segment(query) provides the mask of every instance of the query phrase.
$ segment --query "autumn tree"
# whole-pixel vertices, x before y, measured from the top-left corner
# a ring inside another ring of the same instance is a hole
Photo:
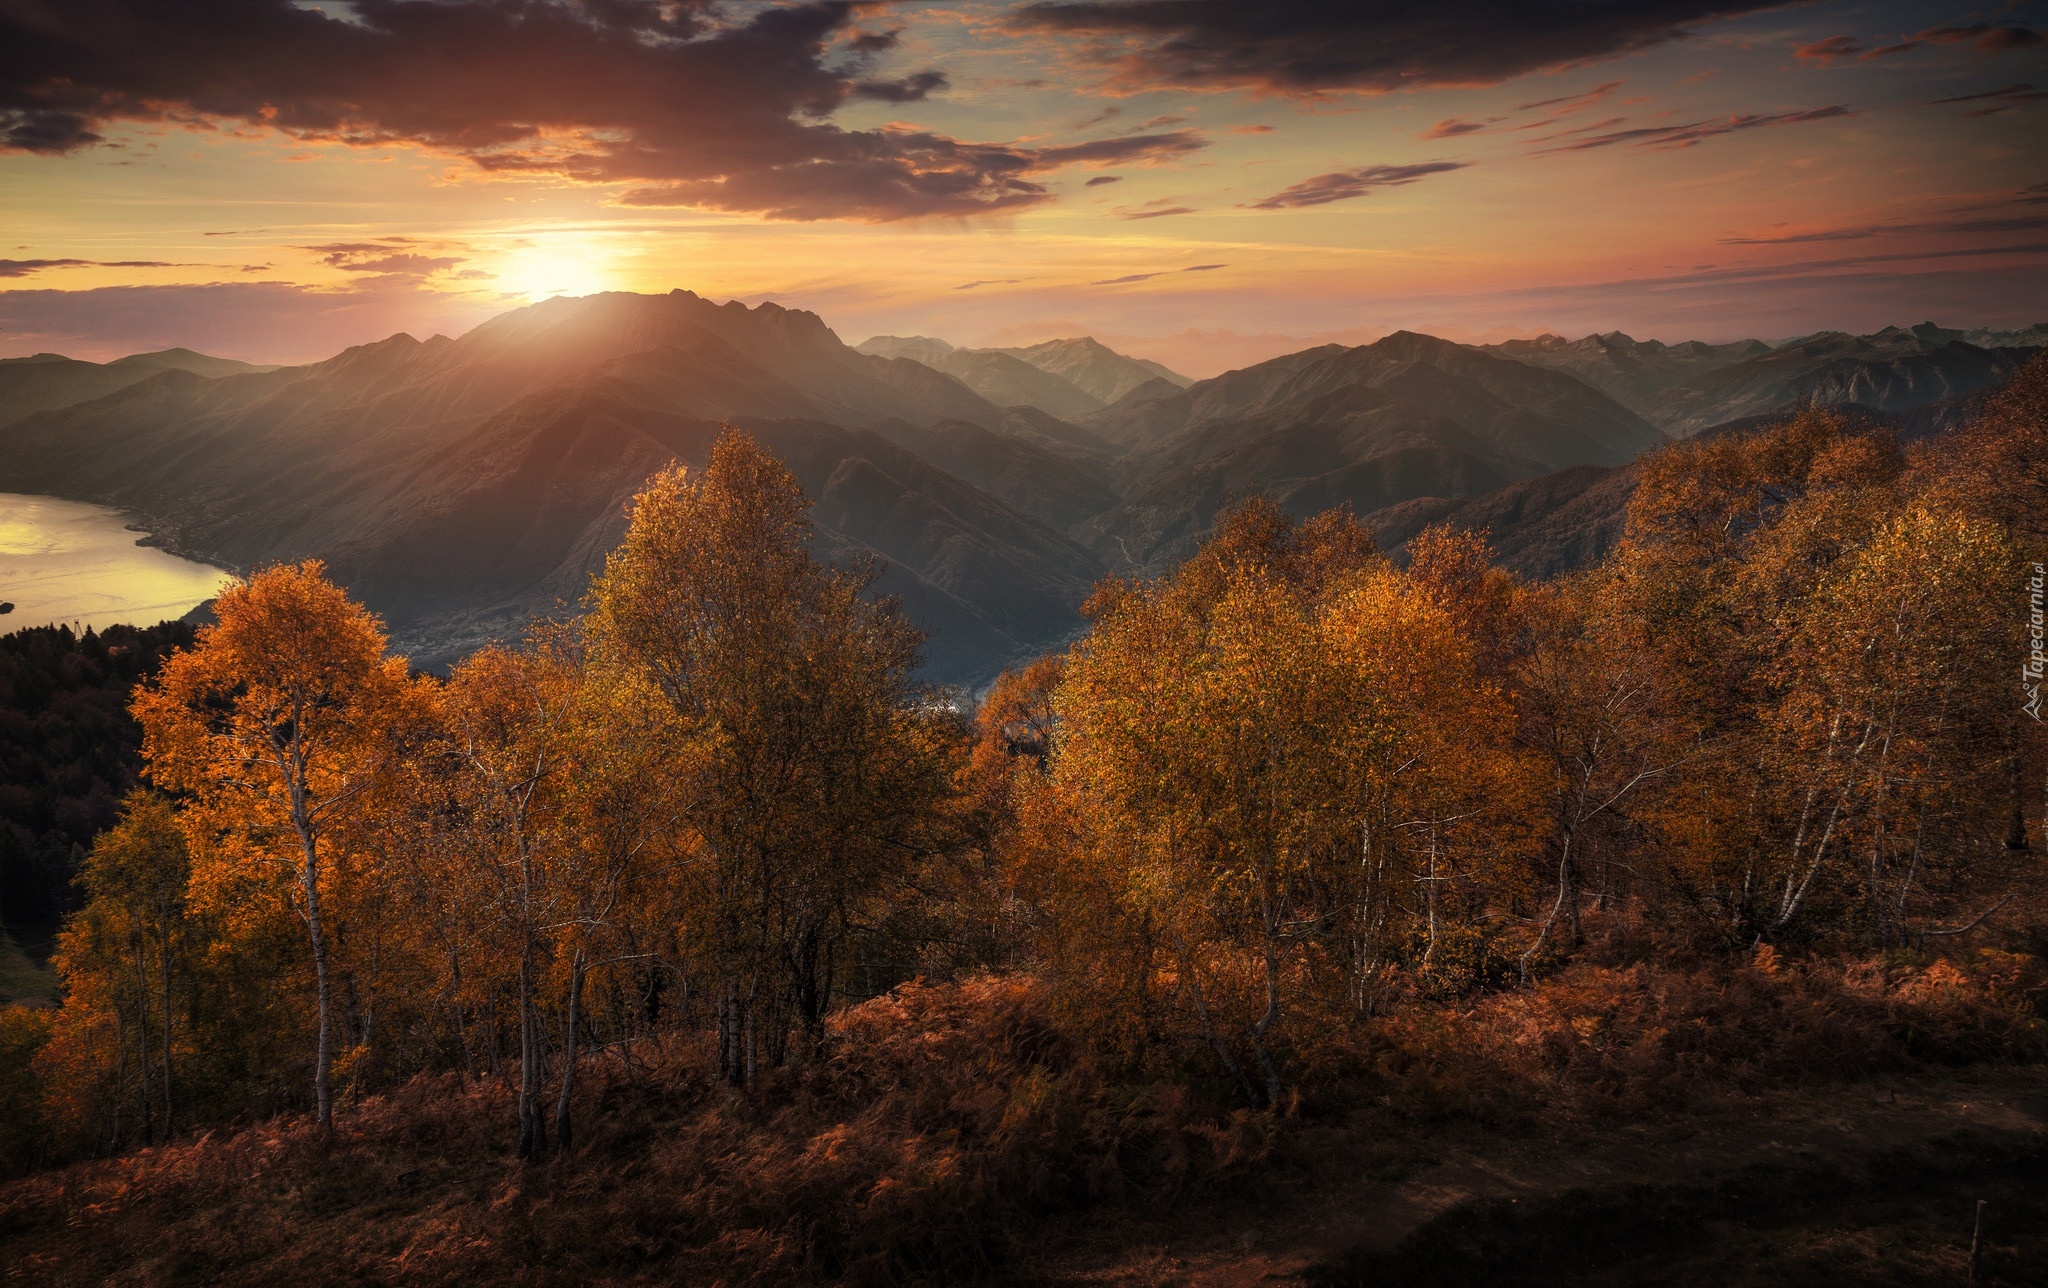
[[[314,971],[317,1038],[313,1081],[317,1120],[332,1127],[333,997],[329,928],[323,921],[323,901],[348,854],[333,841],[388,765],[386,729],[409,690],[404,660],[385,657],[385,639],[377,620],[327,579],[319,561],[271,567],[223,591],[214,603],[218,623],[202,631],[194,648],[172,656],[154,683],[139,692],[132,707],[145,732],[144,757],[152,781],[185,797],[184,824],[195,850],[196,886],[235,869],[257,869],[265,879],[288,878],[293,904],[306,929]]]
[[[831,569],[812,558],[808,502],[790,473],[747,435],[728,429],[718,440],[701,475],[675,467],[656,476],[632,503],[627,535],[593,585],[588,630],[597,665],[623,668],[658,695],[690,749],[687,822],[701,846],[699,915],[691,926],[718,993],[720,1074],[734,1083],[750,1083],[760,1058],[781,1063],[795,1034],[799,1056],[822,1036],[824,1017],[863,910],[885,894],[920,847],[919,833],[947,785],[947,737],[913,678],[921,639],[890,600],[870,598],[871,571]]]
[[[1283,1080],[1274,1043],[1304,946],[1330,923],[1325,874],[1337,853],[1350,854],[1349,786],[1356,765],[1380,736],[1373,705],[1318,618],[1320,597],[1371,561],[1371,542],[1337,511],[1298,529],[1270,500],[1255,497],[1225,514],[1208,544],[1170,579],[1154,585],[1112,585],[1098,594],[1096,630],[1071,656],[1054,706],[1061,721],[1057,770],[1090,822],[1103,859],[1127,874],[1119,893],[1134,918],[1160,926],[1176,981],[1217,1059],[1251,1102],[1277,1104]]]

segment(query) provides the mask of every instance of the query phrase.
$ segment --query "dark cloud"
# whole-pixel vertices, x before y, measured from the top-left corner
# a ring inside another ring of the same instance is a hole
[[[926,70],[892,81],[868,80],[857,82],[852,89],[852,96],[860,98],[895,103],[923,101],[933,91],[946,88],[948,84],[946,76],[937,70]]]
[[[1976,102],[1985,102],[1985,105],[1964,113],[1965,117],[1983,117],[2004,112],[2019,104],[2048,98],[2048,91],[2039,90],[2030,83],[2017,83],[1993,90],[1933,100],[1929,105],[1937,105]]]
[[[958,291],[974,290],[987,285],[998,285],[1017,284],[1030,279],[993,279],[976,281],[960,284],[951,289]]]
[[[24,260],[0,259],[0,278],[21,278],[46,269],[87,265],[93,261],[78,259],[30,259]]]
[[[1840,35],[1794,47],[1794,57],[1827,65],[1850,58],[1865,61],[1912,52],[1931,44],[1970,44],[1980,52],[1993,53],[2036,47],[2043,42],[2040,33],[2024,27],[1972,24],[1930,28],[1893,44],[1872,46],[1857,37]]]
[[[1097,286],[1127,284],[1145,281],[1161,275],[1157,272],[1148,272],[1128,275],[1091,282],[1090,285]]]
[[[1216,270],[1228,267],[1228,264],[1218,263],[1190,266],[1182,269],[1183,272],[1203,272]]]
[[[160,0],[65,0],[0,6],[0,147],[61,154],[95,144],[110,124],[133,121],[275,130],[296,139],[421,147],[468,159],[489,170],[629,186],[628,205],[690,204],[800,219],[968,215],[1034,205],[1052,197],[1034,175],[1095,157],[1086,144],[1066,149],[971,143],[912,129],[846,130],[829,121],[851,99],[914,102],[945,84],[940,71],[875,79],[866,65],[894,39],[851,27],[871,5],[842,0],[739,6],[693,0],[353,0],[348,21],[284,0],[197,4]],[[1111,155],[1129,160],[1199,148],[1199,136],[1184,134],[1119,141]]]
[[[1162,208],[1120,212],[1120,217],[1127,220],[1141,220],[1197,213],[1196,209],[1182,205],[1175,205]]]
[[[1491,85],[1522,75],[1621,55],[1685,37],[1702,23],[1778,6],[1779,0],[1375,0],[1266,0],[1258,4],[1225,0],[1059,0],[1025,5],[1011,16],[1013,26],[1096,38],[1099,46],[1087,56],[1117,68],[1120,79],[1132,85],[1287,94]]]
[[[1455,137],[1482,132],[1491,123],[1501,118],[1493,118],[1488,122],[1476,122],[1455,118],[1449,118],[1438,122],[1417,137],[1425,139],[1437,139]]]
[[[1086,180],[1084,187],[1093,187],[1110,184],[1122,181],[1123,176],[1117,175],[1099,175]]]
[[[886,32],[856,32],[847,43],[850,50],[857,54],[871,54],[881,52],[896,47],[900,41],[900,29],[893,29]]]
[[[1253,208],[1270,210],[1315,206],[1369,195],[1380,188],[1410,184],[1430,175],[1466,168],[1470,163],[1448,162],[1432,162],[1412,165],[1381,165],[1322,175],[1303,181],[1255,204]]]
[[[1870,53],[1869,47],[1856,37],[1845,35],[1838,35],[1794,47],[1793,53],[1796,58],[1826,64]]]
[[[1914,40],[1930,43],[1945,44],[1968,43],[1982,52],[1999,52],[2036,47],[2042,44],[2043,38],[2039,32],[2023,27],[1980,24],[1933,27],[1915,34]]]
[[[97,261],[73,258],[51,259],[0,259],[0,278],[21,278],[47,269],[85,266],[130,268],[199,267],[205,266],[161,261]]]
[[[1641,127],[1595,135],[1539,150],[1545,152],[1583,151],[1624,144],[1655,149],[1692,147],[1709,138],[1754,129],[1844,117],[1854,114],[1846,106],[1836,105],[1825,108],[1779,114],[1746,114],[1673,126]]]

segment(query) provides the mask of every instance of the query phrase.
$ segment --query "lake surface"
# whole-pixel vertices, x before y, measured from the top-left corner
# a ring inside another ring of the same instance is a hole
[[[234,577],[221,570],[134,543],[143,534],[126,528],[127,516],[113,508],[43,496],[0,493],[0,601],[12,601],[14,610],[0,618],[0,633],[59,622],[99,628],[120,623],[146,625],[177,618],[214,595]]]

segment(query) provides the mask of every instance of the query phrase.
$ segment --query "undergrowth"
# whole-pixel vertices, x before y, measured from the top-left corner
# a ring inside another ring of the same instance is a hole
[[[1718,1095],[1951,1065],[2048,1060],[2048,974],[2035,953],[1980,950],[1947,958],[1870,958],[1575,966],[1539,986],[1402,1012],[1333,1043],[1288,1112],[1256,1115],[1177,1083],[1133,1083],[1107,1078],[1029,976],[986,976],[946,985],[912,984],[839,1014],[825,1056],[743,1095],[709,1079],[710,1055],[696,1040],[640,1043],[591,1057],[576,1149],[537,1167],[511,1157],[512,1092],[499,1082],[430,1076],[348,1108],[331,1140],[300,1119],[271,1121],[28,1178],[0,1189],[0,1243],[9,1277],[29,1282],[503,1282],[882,1283],[1025,1276],[1043,1231],[1082,1210],[1159,1210],[1189,1193],[1256,1192],[1261,1178],[1382,1125],[1410,1132],[1452,1119],[1507,1129],[1548,1114],[1593,1115],[1675,1108]]]

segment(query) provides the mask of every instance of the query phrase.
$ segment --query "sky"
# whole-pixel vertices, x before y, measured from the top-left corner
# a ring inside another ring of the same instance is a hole
[[[830,0],[0,0],[0,357],[51,351],[94,360],[177,345],[256,362],[309,362],[398,331],[451,334],[552,294],[672,290],[815,310],[850,344],[875,334],[933,335],[964,345],[1014,345],[1081,333],[1201,377],[1323,342],[1363,343],[1403,327],[1467,341],[1616,330],[1663,341],[1761,339],[1934,320],[1948,326],[2022,326],[2048,317],[2048,0],[1982,5],[1724,0],[1264,0],[1086,0],[863,3]]]

